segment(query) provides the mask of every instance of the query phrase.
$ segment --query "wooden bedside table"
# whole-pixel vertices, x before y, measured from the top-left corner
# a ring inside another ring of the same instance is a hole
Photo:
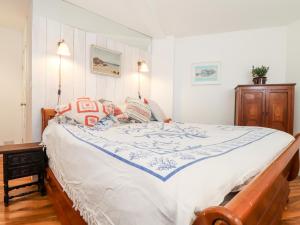
[[[43,146],[39,145],[39,143],[29,143],[27,144],[20,144],[0,146],[0,154],[3,154],[3,160],[4,194],[4,200],[5,206],[8,206],[9,200],[16,197],[19,197],[36,192],[40,192],[42,196],[45,194],[44,181],[45,158],[44,155]],[[33,182],[25,183],[20,185],[9,187],[8,182],[10,180],[34,175],[38,175],[38,180]],[[32,191],[23,193],[13,196],[9,196],[9,191],[20,188],[27,187],[25,186],[38,185],[38,189],[36,191]]]

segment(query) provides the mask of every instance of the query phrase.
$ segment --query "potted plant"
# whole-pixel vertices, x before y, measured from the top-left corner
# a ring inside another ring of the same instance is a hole
[[[254,67],[253,65],[252,69],[253,83],[256,84],[265,84],[267,80],[267,79],[266,75],[269,69],[269,67],[262,66],[260,67]]]

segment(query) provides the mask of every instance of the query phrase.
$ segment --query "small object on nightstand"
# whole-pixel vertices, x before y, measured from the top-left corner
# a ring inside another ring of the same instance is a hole
[[[16,197],[22,197],[22,196],[36,192],[40,192],[42,196],[45,195],[44,179],[45,159],[45,154],[43,150],[43,146],[38,143],[30,143],[26,144],[20,144],[0,146],[0,154],[3,154],[3,160],[4,194],[4,202],[5,206],[8,206],[9,200]],[[34,175],[38,175],[38,180],[33,182],[25,183],[20,185],[9,187],[8,182],[10,180]],[[37,185],[38,187],[37,191],[32,191],[23,193],[13,196],[9,196],[9,191],[20,188],[27,187],[25,186]]]

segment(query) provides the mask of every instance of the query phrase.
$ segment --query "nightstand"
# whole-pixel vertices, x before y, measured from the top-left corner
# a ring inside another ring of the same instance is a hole
[[[39,145],[39,143],[29,143],[27,144],[20,144],[0,146],[0,154],[3,154],[3,162],[4,194],[4,200],[5,206],[8,206],[9,200],[16,197],[19,197],[36,192],[40,192],[42,196],[45,194],[44,181],[45,157],[43,149],[43,146]],[[34,181],[15,186],[9,187],[8,180],[37,175],[38,177],[37,181]],[[37,185],[38,189],[34,191],[27,192],[12,196],[9,196],[9,191],[20,188],[27,187],[25,186]]]

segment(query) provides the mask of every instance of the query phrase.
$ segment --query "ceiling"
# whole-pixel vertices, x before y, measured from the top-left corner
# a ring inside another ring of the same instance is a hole
[[[29,1],[27,0],[0,0],[0,26],[19,30],[23,30],[26,22],[26,18],[28,14],[28,7]]]
[[[135,30],[154,37],[173,36],[186,36],[225,32],[248,29],[268,27],[285,25],[294,21],[300,18],[300,0],[108,0],[63,0],[71,3],[108,18]]]

